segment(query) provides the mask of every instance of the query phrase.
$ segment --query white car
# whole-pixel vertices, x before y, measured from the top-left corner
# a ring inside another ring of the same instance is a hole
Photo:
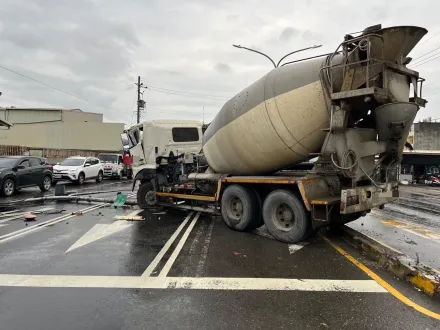
[[[90,157],[68,157],[63,162],[59,163],[53,167],[53,181],[54,185],[57,181],[64,180],[68,180],[79,184],[83,184],[85,180],[94,179],[99,183],[103,180],[103,165],[98,158]]]

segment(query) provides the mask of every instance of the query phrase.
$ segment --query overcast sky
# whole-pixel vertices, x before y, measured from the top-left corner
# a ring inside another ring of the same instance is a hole
[[[132,124],[135,105],[137,76],[141,75],[143,83],[152,88],[145,91],[143,97],[147,104],[145,118],[161,118],[202,119],[203,107],[205,120],[209,122],[227,99],[272,69],[271,63],[265,58],[243,50],[233,48],[231,44],[239,44],[266,52],[276,60],[290,51],[316,44],[323,44],[321,48],[309,51],[291,59],[333,51],[347,33],[359,31],[368,26],[380,23],[385,27],[395,25],[419,25],[428,29],[429,33],[410,55],[416,59],[429,52],[434,51],[419,59],[419,63],[428,62],[415,67],[427,80],[424,96],[430,101],[426,108],[419,111],[418,119],[427,117],[440,118],[440,55],[440,25],[439,21],[440,3],[432,0],[409,1],[297,0],[266,1],[246,0],[237,1],[229,0],[125,0],[0,0],[0,65],[79,96],[95,103],[87,102],[44,86],[0,68],[0,106],[9,106],[79,108],[85,111],[102,112],[106,120]]]

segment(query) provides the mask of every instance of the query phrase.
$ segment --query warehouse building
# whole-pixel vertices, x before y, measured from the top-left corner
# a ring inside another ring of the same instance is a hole
[[[439,176],[440,168],[440,123],[431,121],[430,117],[418,123],[414,123],[408,137],[405,151],[403,153],[400,176],[400,180],[403,181],[422,183],[430,182],[430,177],[435,176]]]
[[[12,108],[0,108],[0,119],[12,125],[8,130],[0,130],[0,155],[28,155],[46,157],[50,163],[56,163],[67,157],[76,155],[87,156],[96,156],[101,152],[120,152],[122,148],[121,137],[124,127],[124,123],[103,123],[103,114],[84,112],[79,109],[28,108]]]
[[[413,146],[414,150],[427,150],[440,151],[440,122],[435,122],[425,121],[423,122],[415,123],[413,131]]]

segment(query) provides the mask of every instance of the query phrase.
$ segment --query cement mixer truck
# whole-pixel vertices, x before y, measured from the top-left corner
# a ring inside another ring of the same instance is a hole
[[[377,24],[357,34],[346,35],[333,53],[294,61],[273,70],[229,100],[207,127],[199,122],[176,121],[165,123],[143,123],[127,130],[130,152],[139,160],[135,165],[135,183],[140,182],[137,197],[140,208],[162,206],[220,214],[228,227],[240,231],[250,231],[264,224],[275,239],[290,243],[301,241],[320,227],[344,224],[365,215],[376,207],[381,208],[398,196],[398,170],[408,133],[418,111],[427,101],[421,97],[423,80],[416,71],[407,68],[411,60],[408,54],[428,31],[422,27],[402,26],[383,28]],[[316,158],[310,170],[304,170],[304,161]]]

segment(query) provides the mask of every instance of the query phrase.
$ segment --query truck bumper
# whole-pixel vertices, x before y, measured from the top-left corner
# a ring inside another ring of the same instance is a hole
[[[398,186],[398,182],[393,182],[386,184],[385,188],[379,188],[375,186],[358,187],[350,189],[345,189],[341,191],[340,214],[351,214],[371,210],[372,208],[379,207],[388,203],[390,203],[397,199],[399,195]]]

